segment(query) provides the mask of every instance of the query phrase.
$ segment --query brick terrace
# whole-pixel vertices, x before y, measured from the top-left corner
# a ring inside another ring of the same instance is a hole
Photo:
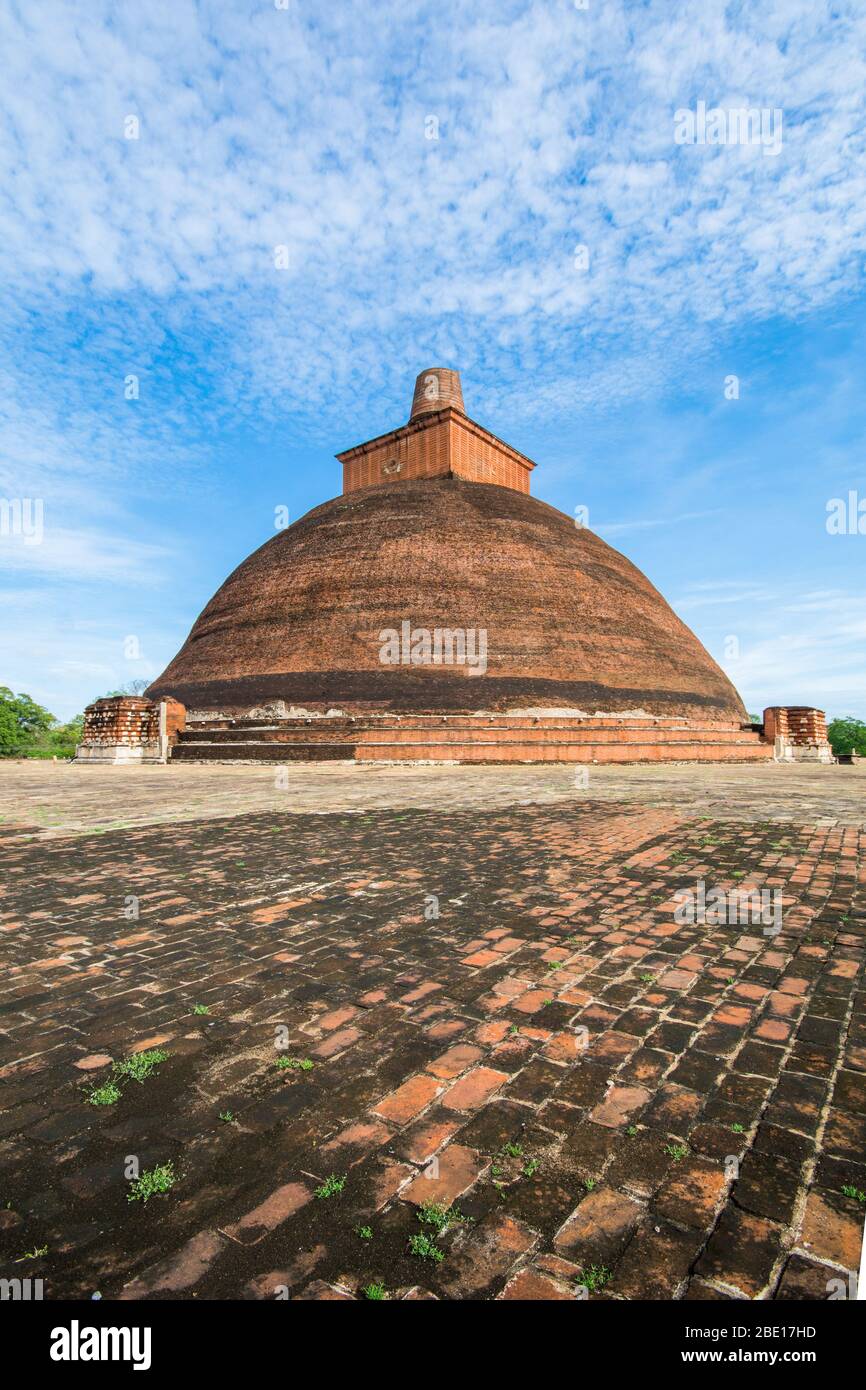
[[[263,1298],[285,1285],[294,1298],[352,1298],[377,1280],[395,1297],[569,1299],[587,1277],[601,1299],[827,1298],[829,1282],[858,1267],[865,1206],[842,1189],[866,1190],[866,1026],[863,1007],[864,901],[857,826],[697,817],[669,806],[584,798],[551,804],[389,809],[307,816],[272,810],[83,835],[6,835],[0,918],[3,947],[0,1151],[0,1275],[44,1277],[47,1296]],[[722,889],[780,888],[784,903],[783,933],[771,939],[752,927],[677,926],[673,893],[701,879]],[[156,1045],[171,1053],[154,1079],[127,1087],[117,1106],[86,1105],[82,1088],[105,1079],[111,1060]],[[421,1201],[455,1202],[466,1219],[438,1238],[440,1264],[408,1253]],[[129,1204],[123,1170],[130,1154],[145,1168],[172,1160],[179,1180],[170,1195]],[[310,1071],[277,1070],[276,1028],[284,1027],[288,1056],[313,1061]],[[815,769],[824,790],[854,786],[844,769]],[[493,769],[487,788],[526,787],[521,774]],[[114,777],[118,800],[143,785],[137,769]],[[313,1192],[331,1174],[347,1177],[342,1192],[325,1200]],[[140,897],[140,920],[123,919],[124,898]],[[439,921],[424,919],[429,893],[439,896]],[[45,1256],[13,1263],[46,1245]],[[584,1052],[574,1028],[589,1030]]]

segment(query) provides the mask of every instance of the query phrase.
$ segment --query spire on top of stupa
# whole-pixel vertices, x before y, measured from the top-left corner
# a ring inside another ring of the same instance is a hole
[[[336,454],[344,469],[343,494],[374,485],[391,485],[417,477],[462,478],[468,481],[498,485],[527,493],[534,462],[468,417],[464,405],[459,371],[450,368],[430,367],[417,375],[409,421],[393,430]]]
[[[463,398],[459,371],[440,367],[433,367],[421,372],[416,379],[410,418],[410,422],[425,414],[451,407],[466,413]]]

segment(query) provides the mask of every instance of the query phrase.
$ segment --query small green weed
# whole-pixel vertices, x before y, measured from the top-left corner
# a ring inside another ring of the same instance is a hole
[[[604,1267],[595,1265],[591,1265],[582,1273],[582,1284],[591,1292],[595,1292],[603,1288],[609,1281],[612,1276],[610,1271]]]
[[[122,1092],[114,1081],[109,1080],[91,1090],[87,1097],[88,1103],[97,1106],[109,1106],[114,1104],[121,1098]]]
[[[145,1171],[136,1179],[131,1182],[127,1198],[129,1202],[142,1200],[145,1204],[153,1196],[163,1194],[171,1190],[176,1181],[176,1177],[172,1161]]]
[[[458,1208],[430,1202],[423,1202],[420,1207],[417,1214],[420,1224],[432,1226],[438,1235],[446,1233],[451,1226],[465,1223],[467,1219]]]
[[[45,1245],[41,1247],[36,1247],[31,1251],[26,1252],[13,1263],[20,1263],[28,1260],[40,1258],[47,1254],[49,1246]]]
[[[409,1250],[411,1254],[423,1259],[427,1259],[440,1264],[444,1258],[444,1253],[426,1233],[415,1233],[409,1239]]]
[[[114,1064],[113,1070],[115,1075],[142,1083],[154,1074],[158,1066],[168,1058],[170,1054],[162,1049],[151,1049],[130,1055],[122,1061]]]
[[[328,1199],[342,1192],[346,1181],[346,1174],[338,1177],[332,1173],[319,1187],[315,1189],[315,1196],[320,1199]]]
[[[123,1091],[121,1082],[133,1080],[142,1083],[156,1072],[157,1067],[169,1057],[169,1053],[159,1049],[152,1049],[132,1054],[122,1061],[113,1063],[110,1077],[100,1085],[92,1087],[86,1096],[87,1103],[97,1106],[108,1106],[116,1104],[121,1098]]]

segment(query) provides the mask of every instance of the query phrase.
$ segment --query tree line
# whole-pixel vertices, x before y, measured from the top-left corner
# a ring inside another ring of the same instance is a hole
[[[81,737],[84,719],[83,712],[67,722],[63,722],[25,693],[15,693],[8,687],[0,686],[0,758],[71,758]],[[106,692],[106,696],[141,694],[148,684],[147,680],[135,680],[126,687]]]

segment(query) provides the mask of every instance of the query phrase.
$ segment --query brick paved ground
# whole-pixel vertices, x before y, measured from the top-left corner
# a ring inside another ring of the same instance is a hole
[[[1,894],[0,1276],[44,1277],[46,1296],[253,1298],[349,1298],[380,1282],[392,1297],[567,1298],[589,1283],[592,1298],[824,1298],[859,1262],[866,1193],[866,1025],[863,1006],[865,907],[856,826],[830,826],[854,784],[841,768],[809,794],[822,813],[808,823],[717,817],[613,798],[502,805],[527,782],[491,779],[488,805],[477,790],[464,806],[301,815],[270,811],[81,835],[7,834]],[[784,928],[676,924],[674,893],[701,880],[719,889],[779,888]],[[94,1108],[85,1095],[132,1051],[157,1047],[170,1054],[151,1079],[126,1083],[116,1104]],[[178,1179],[169,1194],[129,1203],[129,1159],[145,1170],[171,1161]],[[455,1204],[464,1218],[440,1234],[419,1220],[420,1203]],[[143,793],[134,771],[113,782],[131,802]],[[418,1234],[429,1235],[442,1260],[409,1251]],[[314,1195],[331,1174],[346,1182],[333,1196]],[[277,1068],[278,1057],[313,1062],[311,1068]]]

